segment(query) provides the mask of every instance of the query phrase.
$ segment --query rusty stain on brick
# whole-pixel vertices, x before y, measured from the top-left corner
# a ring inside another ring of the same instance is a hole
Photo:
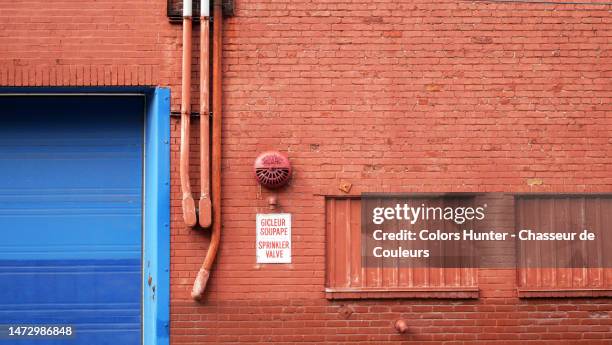
[[[363,22],[367,24],[379,24],[384,22],[384,18],[380,16],[367,16],[363,17]]]
[[[363,166],[363,171],[366,172],[373,172],[382,168],[380,165],[372,164],[367,164]]]
[[[563,90],[563,84],[559,83],[555,84],[552,88],[552,91],[555,92],[559,92]]]
[[[539,178],[531,178],[527,179],[527,185],[532,186],[541,185],[543,184],[543,180]]]
[[[340,185],[339,186],[339,190],[340,190],[346,193],[349,193],[352,187],[352,183],[345,181],[341,181]]]
[[[351,307],[346,305],[342,305],[339,309],[338,312],[341,317],[346,320],[347,319],[349,319],[351,315],[352,315],[354,311]]]
[[[478,44],[489,44],[493,43],[493,41],[492,37],[484,36],[475,36],[471,38],[471,40],[472,42]]]
[[[482,146],[482,150],[485,151],[500,151],[501,149],[501,145],[493,144],[486,144]]]
[[[387,37],[398,38],[403,36],[403,32],[401,31],[384,31],[383,33],[383,37]]]
[[[13,64],[16,66],[26,66],[28,65],[28,61],[23,59],[17,58],[15,59],[13,59]]]
[[[433,137],[427,139],[427,143],[432,144],[441,144],[446,142],[447,140],[447,138]]]
[[[433,92],[438,92],[442,90],[442,89],[441,85],[437,84],[429,84],[427,85],[426,86],[426,91]]]

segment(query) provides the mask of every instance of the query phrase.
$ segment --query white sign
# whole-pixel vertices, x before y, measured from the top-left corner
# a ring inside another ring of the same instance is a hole
[[[272,213],[268,214],[256,214],[256,247],[257,263],[291,263],[291,214],[285,213]]]

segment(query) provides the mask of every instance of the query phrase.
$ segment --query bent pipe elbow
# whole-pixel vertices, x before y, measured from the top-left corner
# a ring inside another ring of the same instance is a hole
[[[221,66],[222,50],[222,12],[221,1],[215,1],[213,16],[215,19],[213,23],[213,86],[212,90],[213,108],[212,135],[212,213],[212,231],[210,244],[203,263],[197,275],[192,291],[191,296],[196,300],[202,300],[206,289],[212,267],[216,258],[219,247],[222,227],[221,196],[221,135],[222,113],[222,70]]]

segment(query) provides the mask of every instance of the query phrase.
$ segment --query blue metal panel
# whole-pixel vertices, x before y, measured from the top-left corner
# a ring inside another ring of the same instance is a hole
[[[144,326],[144,345],[169,345],[169,292],[170,244],[170,128],[170,89],[159,88],[152,94],[147,96],[147,113],[145,137],[145,228],[144,251]]]
[[[15,97],[0,97],[0,230],[2,237],[0,244],[0,323],[71,324],[76,325],[76,336],[70,344],[137,344],[141,343],[142,271],[142,221],[143,137],[145,98],[141,96],[92,97],[88,96],[19,96]],[[11,340],[10,344],[65,344],[66,340]]]

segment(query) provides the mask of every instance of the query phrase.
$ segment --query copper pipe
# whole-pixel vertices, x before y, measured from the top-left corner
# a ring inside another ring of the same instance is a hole
[[[189,173],[190,135],[191,97],[190,86],[191,88],[191,68],[192,30],[191,7],[186,5],[190,1],[185,1],[183,15],[183,31],[182,68],[181,122],[180,162],[180,176],[182,196],[182,206],[184,222],[187,226],[192,227],[196,225],[196,219],[195,204],[191,192]]]
[[[199,223],[202,228],[209,228],[212,220],[212,209],[210,195],[210,137],[209,114],[210,110],[209,103],[209,42],[209,6],[208,1],[201,1],[200,31],[200,172],[201,194],[199,202],[199,215],[198,219]]]
[[[213,90],[212,88],[213,108],[212,145],[212,206],[213,214],[212,231],[210,243],[205,259],[197,275],[191,294],[192,298],[199,300],[203,297],[207,284],[212,266],[216,257],[219,245],[221,233],[221,166],[221,135],[222,113],[222,32],[222,0],[214,0],[213,25]]]

